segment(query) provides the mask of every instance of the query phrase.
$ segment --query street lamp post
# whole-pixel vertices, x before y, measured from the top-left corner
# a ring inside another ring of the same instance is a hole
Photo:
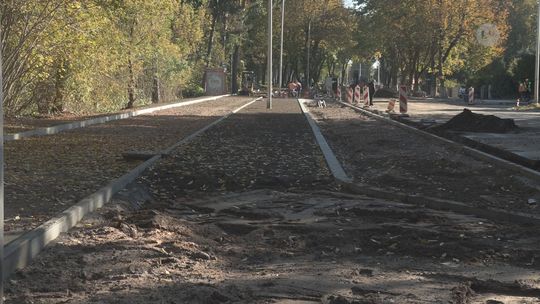
[[[3,116],[3,78],[2,55],[2,28],[0,23],[0,304],[4,304],[4,271],[5,273],[4,264],[4,142],[3,127],[4,123]]]
[[[285,8],[285,0],[282,0],[282,4],[281,29],[281,35],[280,40],[281,38],[280,55],[279,78],[279,82],[280,94],[281,92],[281,88],[283,84],[283,46],[284,32],[284,28]]]
[[[378,66],[377,70],[378,76],[378,80],[377,82],[380,87],[380,77],[381,63],[379,59],[378,61]]]
[[[307,55],[307,60],[306,81],[307,85],[306,86],[306,92],[308,92],[309,94],[310,88],[310,66],[311,46],[311,18],[308,23],[308,36]]]
[[[540,81],[540,2],[538,5],[538,13],[536,29],[536,61],[534,77],[534,101],[535,99],[537,104],[540,103],[540,100],[538,100],[539,94],[538,90],[540,89],[539,83]]]
[[[272,71],[272,55],[273,57],[272,50],[272,15],[273,5],[272,0],[268,0],[268,56],[268,65],[267,70],[268,68],[268,90],[267,105],[267,109],[272,109],[272,76],[273,78]]]

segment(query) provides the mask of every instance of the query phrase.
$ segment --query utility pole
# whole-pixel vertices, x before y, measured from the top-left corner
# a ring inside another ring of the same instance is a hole
[[[4,134],[3,129],[4,123],[3,106],[4,108],[3,95],[3,78],[2,55],[2,50],[3,46],[2,41],[2,28],[0,23],[0,304],[4,304],[4,275],[5,271],[4,264],[4,198]]]
[[[272,76],[273,78],[272,71],[272,55],[273,57],[272,50],[272,15],[273,5],[272,0],[268,0],[268,55],[267,53],[268,59],[268,68],[267,66],[268,72],[268,90],[267,105],[267,109],[272,109]]]
[[[540,80],[540,2],[538,5],[538,12],[536,30],[536,61],[534,77],[534,101],[535,99],[537,104],[539,104],[540,103],[538,91],[540,88],[539,84]]]
[[[307,84],[306,85],[306,92],[308,92],[309,94],[310,88],[310,65],[311,45],[311,18],[308,23],[308,37],[307,56],[307,63],[306,80]]]
[[[379,87],[380,85],[380,77],[381,63],[379,59],[378,62],[378,69],[377,67],[378,75],[378,82],[377,80]]]
[[[281,29],[281,35],[280,40],[281,38],[280,55],[279,78],[279,82],[280,94],[281,92],[281,88],[283,84],[283,46],[284,32],[284,28],[285,8],[285,0],[282,0],[282,4]]]

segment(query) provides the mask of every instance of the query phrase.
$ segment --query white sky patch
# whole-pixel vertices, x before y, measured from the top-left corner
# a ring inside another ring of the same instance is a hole
[[[353,2],[353,0],[344,0],[344,3],[346,7],[354,7]]]

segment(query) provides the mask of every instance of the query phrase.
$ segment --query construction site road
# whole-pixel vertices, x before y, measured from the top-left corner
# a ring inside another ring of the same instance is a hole
[[[540,145],[540,108],[515,107],[515,103],[510,105],[507,101],[498,101],[494,100],[478,101],[473,104],[468,104],[458,99],[431,99],[415,98],[408,101],[408,120],[421,125],[427,123],[443,124],[460,113],[466,108],[478,114],[493,115],[502,118],[515,120],[518,129],[512,132],[500,133],[460,132],[460,135],[469,139],[513,153],[530,160],[532,162],[540,163],[540,149],[536,148]],[[388,99],[380,99],[376,99],[372,109],[384,113],[387,109]]]
[[[497,222],[470,215],[427,208],[343,191],[332,179],[310,129],[297,103],[292,100],[275,100],[273,110],[266,110],[264,101],[257,102],[178,149],[115,197],[111,204],[88,217],[41,254],[32,265],[12,276],[7,285],[7,303],[323,303],[329,304],[378,303],[539,303],[540,291],[540,240],[534,227],[508,222]],[[361,183],[394,191],[414,191],[456,199],[463,198],[468,202],[487,200],[486,192],[513,197],[515,207],[528,197],[534,186],[530,180],[514,186],[513,179],[521,180],[519,176],[449,150],[362,116],[350,109],[331,104],[326,108],[310,107],[329,142],[349,174]],[[463,182],[472,171],[471,183]],[[505,179],[496,179],[500,173]]]
[[[92,126],[43,137],[32,137],[5,143],[5,224],[7,240],[11,240],[26,231],[31,230],[100,188],[134,168],[144,160],[140,159],[125,159],[122,154],[157,154],[183,138],[223,116],[253,99],[244,97],[229,97],[221,99],[172,109],[159,111],[149,114]]]

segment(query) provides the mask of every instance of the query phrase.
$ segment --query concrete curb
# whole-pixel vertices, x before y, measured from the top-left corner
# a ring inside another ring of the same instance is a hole
[[[67,231],[74,226],[86,215],[100,208],[110,201],[113,196],[138,177],[147,169],[156,163],[165,155],[170,153],[176,148],[191,141],[199,135],[244,108],[261,99],[262,98],[258,98],[247,103],[192,134],[143,163],[131,171],[110,183],[96,192],[80,201],[76,204],[33,230],[26,233],[7,244],[4,248],[4,279],[6,279],[16,270],[27,266],[38,254],[41,250],[62,233]]]
[[[116,114],[80,121],[48,127],[31,130],[13,134],[4,134],[4,140],[7,141],[19,140],[21,139],[34,136],[42,136],[56,134],[68,130],[86,127],[89,126],[133,117],[158,111],[195,104],[210,101],[214,101],[224,97],[231,96],[229,95],[223,95],[219,96],[213,96],[189,101],[181,102],[160,106],[138,110],[134,110],[126,113]]]
[[[340,181],[347,182],[352,182],[352,178],[348,176],[330,147],[319,128],[317,124],[304,104],[308,100],[302,99],[297,99],[298,103],[308,122],[312,130],[317,142],[334,177]]]
[[[344,179],[341,174],[336,175],[332,169],[332,173],[337,183],[345,190],[351,193],[389,200],[422,207],[427,207],[435,210],[450,211],[463,214],[472,215],[495,221],[502,221],[521,224],[532,225],[540,225],[540,216],[518,212],[513,212],[495,208],[471,206],[461,202],[454,201],[419,195],[410,195],[403,193],[386,191],[382,189],[366,185],[355,184],[351,178]],[[315,124],[315,128],[312,127],[314,134],[316,129],[326,145],[325,151],[325,156],[330,153],[335,158],[334,153],[327,144],[315,121],[306,111],[300,100],[298,100],[309,122]],[[369,112],[369,116],[373,115],[386,120],[380,116]],[[403,125],[408,129],[413,127]],[[444,140],[454,144],[454,143],[442,138],[440,139]],[[435,135],[427,133],[430,137]]]
[[[540,183],[540,172],[530,169],[526,167],[503,159],[481,151],[430,133],[415,128],[402,123],[371,112],[361,108],[342,102],[338,102],[341,104],[364,114],[375,119],[385,122],[422,136],[428,139],[436,140],[453,149],[479,160],[485,161],[494,165],[502,167],[524,175]],[[540,187],[536,188],[540,190]]]

